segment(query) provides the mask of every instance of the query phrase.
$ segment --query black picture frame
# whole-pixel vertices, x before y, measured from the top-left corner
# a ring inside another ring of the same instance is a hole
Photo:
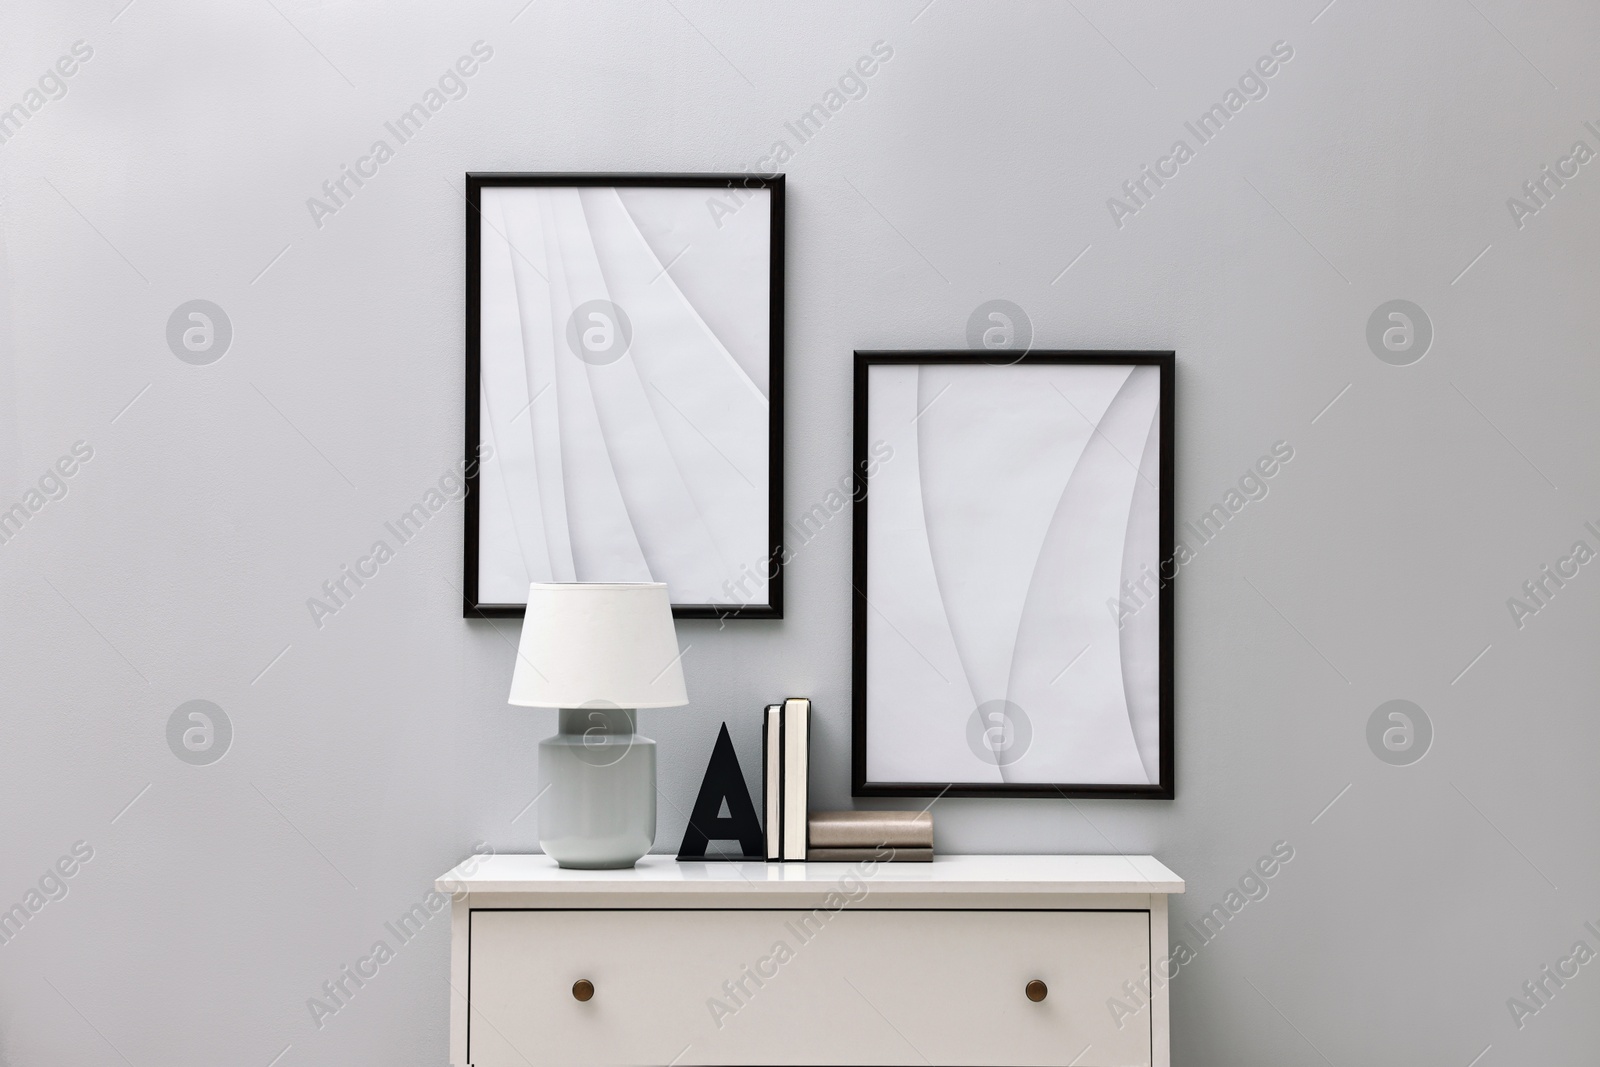
[[[721,173],[633,173],[467,172],[465,203],[466,306],[465,323],[465,413],[464,456],[477,456],[481,430],[480,392],[482,381],[481,338],[482,262],[481,199],[484,188],[515,186],[642,187],[693,187],[713,191],[768,190],[770,195],[769,324],[769,442],[767,596],[766,603],[724,604],[673,604],[674,618],[775,619],[783,618],[783,498],[785,219],[786,176]],[[482,602],[479,596],[480,529],[478,464],[470,462],[465,469],[463,618],[521,618],[525,613],[524,605]]]
[[[1174,668],[1174,580],[1164,580],[1159,586],[1158,748],[1156,784],[1000,783],[874,781],[868,780],[867,723],[868,516],[869,512],[869,371],[873,366],[943,364],[1043,364],[1155,366],[1159,368],[1159,560],[1172,560],[1175,546],[1175,353],[1171,351],[1078,350],[1034,350],[1015,355],[1008,351],[943,350],[939,351],[857,351],[854,355],[854,477],[852,599],[852,795],[859,797],[935,797],[1136,798],[1169,800],[1175,797]]]

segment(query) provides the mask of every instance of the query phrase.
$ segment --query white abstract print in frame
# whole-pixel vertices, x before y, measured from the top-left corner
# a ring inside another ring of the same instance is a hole
[[[1161,368],[1153,365],[1024,363],[1007,368],[966,362],[871,365],[868,380],[867,439],[888,442],[896,458],[875,476],[867,502],[866,781],[882,783],[1153,785],[1160,781],[1160,621],[1155,606],[1120,626],[1105,604],[1118,602],[1122,583],[1155,572],[1160,548]]]
[[[480,193],[480,437],[494,448],[479,480],[478,601],[521,605],[530,581],[665,581],[675,605],[741,605],[766,602],[769,543],[770,192],[756,189],[737,214],[724,219],[706,211],[708,188],[542,185],[485,186]]]

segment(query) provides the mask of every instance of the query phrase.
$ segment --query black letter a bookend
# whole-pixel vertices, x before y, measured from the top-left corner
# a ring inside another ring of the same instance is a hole
[[[680,848],[677,859],[764,859],[764,836],[725,722],[721,728]],[[707,856],[707,845],[712,840],[738,840],[744,856]],[[720,816],[725,801],[729,813],[727,817]]]

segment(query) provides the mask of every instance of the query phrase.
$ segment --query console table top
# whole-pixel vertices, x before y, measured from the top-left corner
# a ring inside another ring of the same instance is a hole
[[[544,854],[503,854],[469,860],[438,878],[435,889],[445,893],[495,894],[577,893],[621,897],[631,894],[780,893],[832,887],[851,874],[898,894],[1006,893],[1011,894],[1181,894],[1184,881],[1153,857],[1106,855],[939,855],[931,862],[881,862],[866,870],[861,863],[829,862],[682,861],[663,855],[645,856],[634,868],[602,871],[564,870]]]

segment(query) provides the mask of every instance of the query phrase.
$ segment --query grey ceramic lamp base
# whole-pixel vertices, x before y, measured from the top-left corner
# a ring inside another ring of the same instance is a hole
[[[636,711],[611,708],[560,709],[558,733],[539,743],[539,777],[546,790],[539,802],[539,832],[541,848],[563,868],[608,869],[631,867],[652,848],[656,823],[656,779],[655,742],[636,733]]]

